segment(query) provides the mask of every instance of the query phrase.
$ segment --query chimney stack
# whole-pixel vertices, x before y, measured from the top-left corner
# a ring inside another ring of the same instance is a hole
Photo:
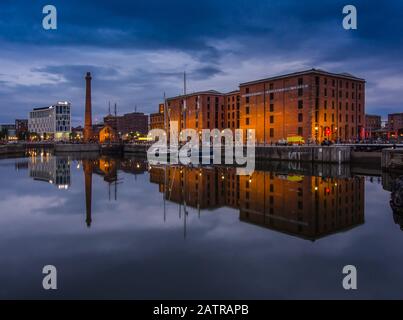
[[[84,136],[84,140],[85,142],[89,142],[93,137],[92,124],[92,109],[91,88],[91,82],[92,78],[90,72],[87,72],[85,79],[86,81],[86,91],[85,112],[85,117]]]

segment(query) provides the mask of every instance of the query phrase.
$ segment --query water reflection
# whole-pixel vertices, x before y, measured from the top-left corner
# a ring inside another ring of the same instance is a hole
[[[118,185],[125,183],[119,176],[119,172],[131,173],[136,177],[148,171],[150,183],[158,185],[164,201],[162,209],[166,220],[166,201],[178,204],[178,218],[184,220],[184,234],[186,237],[186,221],[189,207],[196,209],[199,217],[204,210],[212,211],[224,207],[238,210],[240,221],[313,241],[331,234],[348,230],[364,223],[365,177],[351,177],[348,167],[332,166],[311,166],[307,168],[299,164],[290,169],[289,164],[272,162],[269,167],[261,168],[250,176],[237,176],[235,168],[220,166],[211,167],[149,166],[144,160],[132,158],[125,159],[91,156],[76,159],[69,157],[57,157],[43,153],[40,157],[34,156],[27,159],[30,178],[39,181],[45,181],[55,185],[62,189],[68,189],[71,183],[71,166],[74,161],[76,168],[83,170],[85,189],[85,222],[88,227],[92,225],[93,174],[103,177],[103,181],[107,183],[109,200],[118,200]],[[15,166],[19,169],[26,167],[20,160]]]
[[[384,185],[383,183],[384,189],[391,192],[391,196],[390,205],[392,209],[393,213],[393,218],[395,223],[400,226],[400,227],[403,232],[403,175],[399,176],[398,174],[388,174],[384,173],[383,175]]]
[[[41,157],[30,157],[28,162],[29,176],[35,180],[47,182],[54,185],[60,189],[68,189],[71,183],[70,164],[69,159],[65,158],[54,157],[50,153],[46,153],[41,155]]]
[[[0,245],[5,273],[0,280],[7,292],[2,296],[36,298],[46,296],[41,287],[42,265],[53,264],[60,268],[62,289],[56,293],[62,298],[190,298],[194,299],[207,298],[342,298],[401,297],[401,286],[403,257],[400,250],[403,234],[398,228],[402,225],[401,194],[397,175],[385,174],[373,177],[361,175],[355,167],[281,163],[258,164],[258,170],[251,176],[236,176],[234,168],[220,166],[203,168],[150,166],[143,160],[135,158],[119,159],[86,155],[59,157],[38,154],[32,157],[0,161],[3,182],[0,202],[2,210],[1,219],[2,231]],[[341,285],[342,267],[347,264],[356,265],[360,273],[360,290],[354,293],[344,291]],[[58,163],[65,166],[58,174],[69,180],[69,189],[56,189],[55,169]],[[41,180],[33,179],[41,172]]]
[[[226,206],[239,210],[240,221],[267,228],[306,239],[313,240],[338,232],[350,229],[364,223],[364,177],[342,178],[316,177],[291,174],[287,175],[271,172],[257,171],[251,176],[237,176],[235,168],[216,167],[206,168],[171,167],[152,167],[150,171],[150,181],[159,184],[166,200],[196,208],[199,212],[206,209],[211,210]]]

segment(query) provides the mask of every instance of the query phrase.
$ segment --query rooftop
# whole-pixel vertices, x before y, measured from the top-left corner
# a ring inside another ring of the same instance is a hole
[[[51,106],[47,107],[38,107],[33,109],[34,111],[38,111],[52,109],[53,107],[54,106]]]
[[[287,74],[272,77],[253,81],[242,83],[241,82],[240,86],[255,84],[263,82],[273,81],[286,78],[300,76],[310,74],[317,74],[325,76],[329,76],[341,78],[358,81],[365,82],[365,79],[359,78],[352,75],[348,73],[333,73],[318,69],[313,68],[313,69],[306,70]]]
[[[202,91],[190,93],[185,95],[181,95],[173,97],[167,98],[168,101],[180,98],[188,97],[192,96],[201,95],[222,95],[224,94],[215,90],[208,90],[206,91]]]

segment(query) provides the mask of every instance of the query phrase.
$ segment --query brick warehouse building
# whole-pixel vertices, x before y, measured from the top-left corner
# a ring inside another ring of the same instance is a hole
[[[217,91],[211,90],[209,91],[198,92],[190,94],[179,96],[167,99],[168,117],[170,121],[177,121],[179,126],[179,131],[187,128],[191,128],[199,131],[203,129],[212,129],[217,128],[221,130],[225,127],[225,95]]]
[[[381,130],[382,128],[382,123],[381,116],[379,115],[372,115],[366,114],[365,117],[365,134],[367,138],[371,138],[375,132]]]
[[[227,94],[224,94],[214,90],[209,90],[175,97],[167,99],[168,117],[169,121],[177,121],[179,125],[179,130],[190,128],[200,131],[203,129],[217,129],[221,130],[229,128],[233,130],[240,128],[240,116],[241,102],[239,91],[234,91]],[[151,114],[154,123],[153,128],[159,128],[161,120],[158,122],[157,114]]]
[[[397,137],[402,134],[403,134],[403,113],[396,113],[394,114],[389,114],[388,117],[388,128],[389,132],[393,134],[396,138]]]
[[[122,116],[113,115],[109,114],[104,118],[104,123],[109,126],[114,130],[120,135],[127,134],[133,132],[138,132],[142,134],[147,134],[148,130],[148,116],[143,113],[135,112],[131,113],[127,113]]]
[[[165,123],[164,125],[165,120],[164,115],[164,111],[165,107],[163,103],[162,102],[159,106],[159,112],[157,113],[150,114],[150,130],[157,129],[164,129],[165,127]]]
[[[338,74],[326,72],[321,70],[313,69],[309,70],[240,84],[241,100],[241,129],[256,129],[256,143],[272,143],[294,136],[302,136],[305,141],[320,142],[326,139],[346,141],[359,139],[364,137],[365,110],[365,80],[353,76],[349,74]]]
[[[180,130],[187,128],[191,128],[199,131],[203,129],[243,129],[245,138],[247,129],[256,129],[256,140],[258,144],[265,144],[275,143],[284,139],[300,136],[304,138],[305,142],[320,142],[326,139],[332,140],[351,141],[364,138],[365,134],[365,80],[346,73],[338,74],[315,69],[303,71],[240,84],[240,90],[224,94],[214,90],[199,92],[167,99],[168,115],[169,121],[178,121]]]

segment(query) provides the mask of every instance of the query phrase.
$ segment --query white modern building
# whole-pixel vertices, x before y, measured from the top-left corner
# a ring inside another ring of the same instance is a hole
[[[59,102],[56,104],[48,107],[40,108],[35,108],[30,112],[28,122],[28,128],[29,132],[33,133],[37,133],[42,139],[68,140],[71,132],[71,104],[68,102]]]

